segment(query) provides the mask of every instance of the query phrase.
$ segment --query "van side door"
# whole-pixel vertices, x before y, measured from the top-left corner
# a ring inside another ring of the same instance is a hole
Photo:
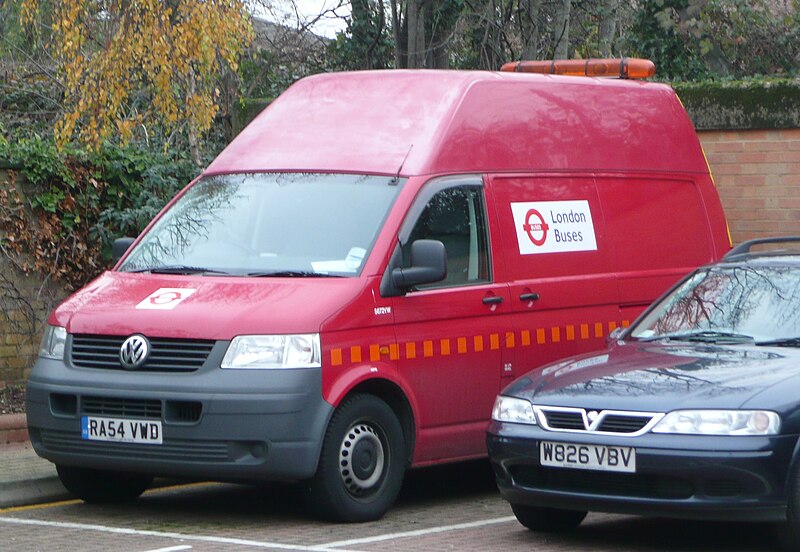
[[[427,184],[413,203],[400,230],[398,250],[389,266],[390,272],[398,264],[408,266],[411,243],[417,240],[438,240],[444,244],[447,256],[447,276],[442,281],[406,290],[404,294],[395,296],[392,303],[399,351],[399,369],[413,389],[418,419],[414,464],[485,456],[484,432],[501,379],[507,334],[511,331],[508,288],[505,284],[496,283],[492,274],[497,260],[492,255],[491,222],[482,179],[478,177],[452,177],[435,180]]]
[[[492,177],[490,186],[495,200],[504,246],[505,267],[510,288],[516,342],[513,371],[504,373],[508,379],[563,357],[602,348],[609,331],[621,324],[617,283],[604,229],[604,218],[594,180],[591,176],[552,175],[548,176],[500,175]]]

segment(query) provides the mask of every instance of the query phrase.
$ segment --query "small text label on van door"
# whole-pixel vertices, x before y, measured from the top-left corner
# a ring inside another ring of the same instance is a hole
[[[597,250],[594,227],[588,201],[584,200],[569,201],[533,202],[511,203],[511,207],[518,240],[520,255]]]

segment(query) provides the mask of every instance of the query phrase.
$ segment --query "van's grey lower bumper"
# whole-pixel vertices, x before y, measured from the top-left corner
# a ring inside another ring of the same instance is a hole
[[[315,472],[325,429],[333,408],[321,398],[321,369],[263,370],[203,370],[190,374],[144,373],[67,368],[62,362],[38,359],[30,378],[27,393],[27,416],[31,441],[38,455],[58,464],[180,477],[235,481],[294,480],[310,478]],[[139,444],[84,440],[81,434],[81,417],[87,415],[113,418],[161,420],[163,444]]]

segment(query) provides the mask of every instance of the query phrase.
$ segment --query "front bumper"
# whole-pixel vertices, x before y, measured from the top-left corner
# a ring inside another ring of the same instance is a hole
[[[647,434],[636,437],[605,436],[596,434],[551,432],[536,426],[491,422],[487,436],[488,451],[501,495],[511,503],[565,509],[713,520],[780,521],[786,520],[787,482],[798,435],[769,437],[725,437]],[[539,462],[539,441],[634,447],[636,451],[636,473],[625,473],[541,466]]]
[[[268,370],[225,370],[207,367],[192,373],[142,373],[68,367],[61,361],[38,359],[30,377],[27,390],[27,414],[30,439],[37,454],[57,464],[186,478],[228,481],[286,481],[307,479],[315,473],[323,436],[334,407],[321,398],[321,368]],[[163,445],[89,441],[81,438],[81,418],[87,414],[107,417],[161,420]]]

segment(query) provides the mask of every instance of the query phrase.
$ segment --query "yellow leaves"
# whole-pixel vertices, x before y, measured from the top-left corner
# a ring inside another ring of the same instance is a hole
[[[219,90],[215,88],[215,80],[224,70],[237,71],[241,52],[253,39],[253,30],[243,0],[175,0],[168,4],[159,0],[142,0],[117,4],[122,9],[104,11],[100,17],[94,10],[95,0],[61,0],[55,3],[52,46],[67,88],[65,112],[55,129],[56,139],[60,145],[76,137],[90,147],[115,134],[123,142],[131,138],[138,124],[155,122],[163,125],[167,131],[189,127],[201,134],[209,128],[218,109]],[[33,18],[40,9],[40,0],[22,0],[21,16]],[[135,97],[139,100],[138,108],[132,109]],[[142,109],[141,98],[150,99]],[[98,36],[105,29],[106,36]]]

